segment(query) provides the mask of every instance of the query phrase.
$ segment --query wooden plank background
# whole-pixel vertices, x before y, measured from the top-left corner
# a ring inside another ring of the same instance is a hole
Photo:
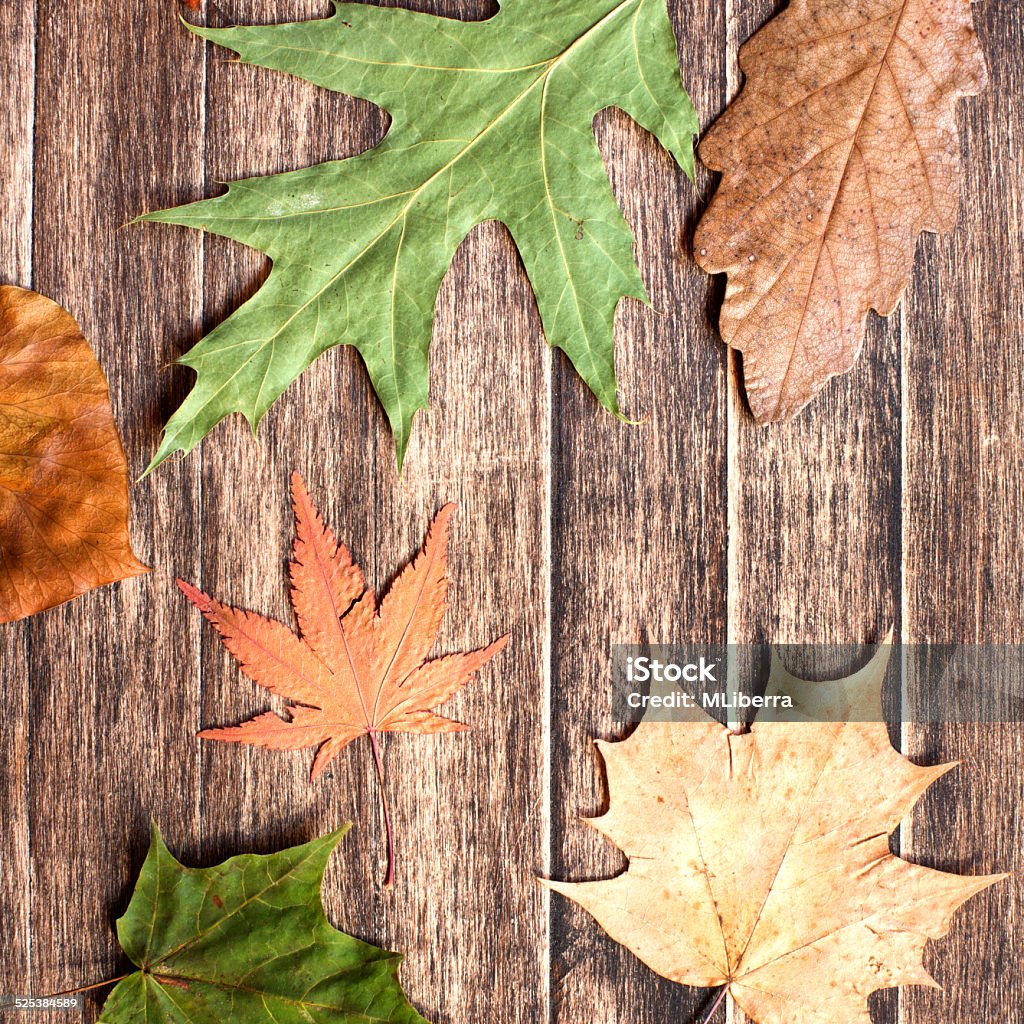
[[[463,244],[442,289],[432,354],[431,410],[418,420],[403,479],[396,478],[390,438],[358,358],[344,347],[321,359],[270,413],[255,444],[243,423],[226,424],[190,458],[167,465],[134,489],[134,543],[155,573],[0,630],[0,923],[0,991],[52,992],[112,976],[125,969],[112,930],[143,858],[151,816],[184,861],[207,864],[244,849],[271,851],[353,819],[358,824],[331,867],[325,893],[333,920],[350,932],[408,953],[402,979],[429,1020],[566,1024],[696,1023],[714,997],[658,979],[572,905],[545,897],[534,876],[599,877],[621,868],[622,858],[579,820],[607,800],[591,737],[617,738],[608,689],[611,643],[640,640],[877,641],[891,624],[907,641],[1024,640],[1023,276],[1024,12],[1020,4],[983,0],[974,11],[993,79],[988,94],[960,106],[966,169],[960,225],[950,237],[924,239],[903,308],[886,322],[872,318],[862,359],[793,424],[757,429],[745,409],[737,364],[713,330],[722,288],[689,259],[692,230],[715,185],[705,172],[692,187],[650,137],[612,110],[596,125],[613,183],[631,223],[654,309],[623,303],[617,330],[622,403],[644,425],[626,428],[602,413],[565,361],[544,346],[533,300],[506,230],[485,224]],[[36,287],[76,315],[106,369],[132,469],[141,471],[191,375],[166,365],[257,287],[266,269],[260,257],[226,241],[167,226],[123,226],[141,211],[213,194],[217,181],[353,154],[379,140],[387,121],[375,108],[269,72],[230,64],[179,27],[174,3],[161,0],[0,0],[0,282]],[[307,784],[308,758],[199,743],[193,731],[266,706],[172,586],[180,575],[231,601],[287,620],[288,473],[300,468],[321,507],[379,588],[418,545],[430,516],[446,499],[460,502],[452,546],[454,607],[441,641],[453,649],[511,630],[514,643],[450,708],[475,731],[433,739],[389,737],[384,751],[400,838],[397,887],[384,893],[375,785],[366,748],[355,743],[316,787]],[[955,871],[1024,870],[1024,737],[1013,727],[905,727],[893,737],[916,759],[962,763],[928,793],[898,837],[905,857]],[[905,990],[872,1000],[878,1024],[1020,1020],[1024,888],[1010,881],[975,899],[928,958],[945,991]],[[670,0],[684,77],[706,127],[739,87],[736,49],[774,10],[773,0]],[[265,22],[325,15],[324,0],[209,0],[209,23]],[[496,9],[485,0],[437,0],[416,6],[449,16],[486,17]],[[90,998],[86,1021],[94,1020],[103,994]],[[715,1024],[741,1016],[723,1006]]]

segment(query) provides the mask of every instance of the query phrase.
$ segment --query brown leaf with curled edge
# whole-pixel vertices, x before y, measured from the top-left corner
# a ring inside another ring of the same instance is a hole
[[[128,531],[128,475],[123,448],[112,416],[106,379],[90,347],[71,315],[56,303],[32,291],[4,285],[0,289],[0,623],[13,621],[65,602],[99,586],[149,572],[132,552]]]
[[[919,768],[891,747],[880,696],[891,647],[886,643],[864,669],[842,680],[814,683],[794,679],[776,660],[766,693],[767,698],[797,697],[794,708],[769,721],[756,721],[748,734],[735,734],[697,709],[689,721],[645,721],[624,742],[597,744],[605,762],[611,803],[608,812],[590,823],[629,857],[629,869],[615,878],[591,883],[545,883],[585,908],[609,934],[658,973],[678,983],[703,987],[722,986],[756,1024],[870,1024],[867,997],[878,989],[903,985],[935,985],[922,963],[925,943],[946,934],[953,912],[969,898],[1006,876],[964,877],[905,862],[890,853],[888,838],[930,785],[954,765]]]
[[[739,50],[746,87],[701,143],[699,154],[709,168],[723,172],[723,181],[698,229],[694,244],[699,264],[710,273],[726,272],[729,279],[719,324],[723,341],[742,352],[745,385],[752,413],[759,422],[788,419],[800,411],[832,376],[850,370],[860,350],[869,308],[887,316],[895,310],[909,281],[918,234],[952,229],[959,202],[960,150],[954,114],[957,97],[979,93],[986,83],[985,62],[973,29],[970,4],[965,0],[795,0]]]
[[[301,637],[279,622],[225,605],[179,579],[180,589],[219,631],[223,642],[250,680],[295,703],[287,706],[287,719],[269,711],[237,726],[202,730],[200,737],[279,750],[318,748],[310,776],[314,781],[352,740],[368,735],[380,784],[388,847],[387,886],[393,881],[394,850],[378,737],[383,732],[431,733],[461,731],[469,727],[431,712],[454,695],[507,643],[507,635],[479,650],[428,659],[447,608],[447,541],[454,504],[446,504],[434,519],[421,552],[397,577],[378,607],[374,592],[366,587],[363,575],[344,545],[338,543],[312,503],[299,474],[292,476],[292,497],[297,529],[290,571],[292,603]]]

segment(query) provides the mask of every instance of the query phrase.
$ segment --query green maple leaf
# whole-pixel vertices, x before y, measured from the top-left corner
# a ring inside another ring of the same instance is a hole
[[[330,926],[319,895],[327,862],[347,827],[309,843],[269,855],[242,855],[207,869],[186,869],[171,855],[154,827],[150,848],[126,914],[116,923],[120,945],[139,970],[121,981],[108,997],[97,1024],[312,1024],[427,1024],[408,1002],[396,978],[401,956],[364,943]]]
[[[485,22],[464,22],[403,10],[339,3],[329,19],[274,26],[191,30],[238,53],[244,62],[287,72],[326,88],[368,99],[388,110],[394,122],[381,144],[357,157],[231,184],[226,194],[144,218],[209,230],[255,248],[271,257],[274,269],[264,287],[180,360],[199,375],[193,390],[169,422],[150,470],[175,451],[189,452],[225,415],[241,411],[254,427],[287,386],[320,354],[339,343],[357,347],[393,428],[401,467],[415,412],[427,405],[429,347],[436,295],[457,247],[475,224],[495,219],[509,227],[533,285],[548,342],[564,350],[602,404],[618,416],[612,321],[621,297],[647,298],[632,252],[632,234],[612,195],[592,129],[593,118],[604,107],[617,106],[656,136],[692,178],[696,114],[681,85],[673,31],[664,0],[506,0],[498,14]]]

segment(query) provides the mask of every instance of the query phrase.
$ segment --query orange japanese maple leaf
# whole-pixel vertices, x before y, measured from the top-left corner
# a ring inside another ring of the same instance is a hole
[[[454,504],[445,504],[432,523],[422,550],[394,582],[379,605],[346,547],[338,542],[313,505],[298,473],[291,478],[296,534],[290,566],[291,600],[301,635],[276,621],[225,605],[180,579],[179,588],[215,627],[246,676],[267,689],[296,703],[287,706],[287,719],[269,711],[236,726],[202,730],[200,737],[282,750],[318,747],[310,777],[314,781],[345,746],[362,735],[368,735],[381,788],[382,811],[387,835],[388,861],[385,886],[394,880],[394,844],[378,737],[379,732],[435,733],[465,730],[468,726],[431,712],[467,685],[478,670],[507,644],[507,635],[481,649],[427,660],[447,607],[447,543]]]

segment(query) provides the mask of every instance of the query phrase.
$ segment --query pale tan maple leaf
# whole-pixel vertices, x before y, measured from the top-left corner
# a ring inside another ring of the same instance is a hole
[[[748,734],[735,734],[697,710],[693,722],[643,722],[625,742],[598,745],[605,762],[611,801],[609,812],[590,822],[630,858],[627,872],[606,881],[546,884],[584,907],[610,935],[658,973],[683,985],[725,986],[741,1009],[758,1024],[870,1024],[867,999],[875,989],[910,984],[934,985],[921,960],[926,941],[946,934],[952,914],[963,902],[1005,876],[964,877],[908,863],[889,853],[888,837],[932,782],[954,766],[917,767],[892,748],[882,714],[881,687],[891,647],[884,645],[865,668],[844,680],[815,685],[795,680],[776,663],[767,692],[769,696],[797,691],[804,695],[794,720],[756,722]]]
[[[728,285],[719,323],[723,341],[743,353],[744,382],[752,413],[759,422],[788,419],[801,410],[832,376],[850,370],[861,348],[869,308],[887,316],[895,309],[909,281],[918,236],[923,230],[948,231],[954,224],[960,195],[960,149],[954,112],[957,97],[981,92],[987,76],[967,0],[795,0],[741,48],[739,59],[747,84],[702,142],[699,155],[710,168],[723,172],[723,180],[698,229],[694,244],[699,264],[710,273],[728,273]]]

